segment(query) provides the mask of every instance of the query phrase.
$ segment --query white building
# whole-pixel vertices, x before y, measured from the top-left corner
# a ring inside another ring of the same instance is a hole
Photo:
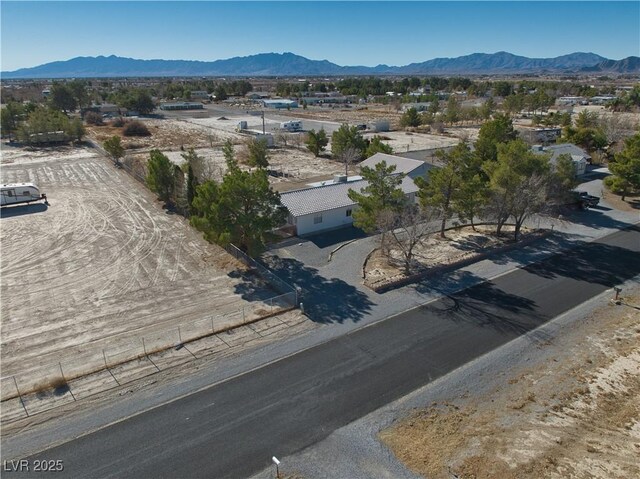
[[[560,106],[581,105],[589,104],[586,98],[581,96],[566,96],[564,97],[560,97],[556,100],[556,104]]]
[[[554,168],[557,160],[560,155],[567,154],[571,157],[575,168],[576,176],[585,175],[587,163],[591,163],[591,157],[583,150],[577,146],[572,144],[558,144],[545,147],[535,144],[532,148],[534,152],[551,153],[550,163]]]
[[[298,104],[296,101],[287,99],[275,99],[271,100],[261,100],[265,108],[282,109],[298,108]]]
[[[281,200],[283,204],[289,211],[288,224],[293,225],[297,235],[303,236],[353,225],[353,212],[358,205],[348,197],[349,189],[360,191],[368,185],[368,181],[354,177],[350,177],[348,182],[347,176],[336,176],[335,181],[328,181],[319,186],[281,193]],[[414,178],[425,175],[428,170],[428,166],[425,162],[379,153],[364,161],[361,165],[372,167],[382,161],[386,161],[388,165],[396,165],[396,173],[405,173],[400,187],[410,201],[414,201],[418,188],[414,182]]]

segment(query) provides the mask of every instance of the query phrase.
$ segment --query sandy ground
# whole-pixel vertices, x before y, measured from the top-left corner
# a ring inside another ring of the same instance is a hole
[[[409,469],[425,477],[436,478],[560,478],[567,477],[604,479],[640,477],[640,287],[625,291],[623,305],[604,305],[584,319],[574,336],[564,340],[565,347],[559,355],[548,356],[527,368],[515,372],[485,397],[466,396],[455,404],[447,402],[419,410],[389,429],[382,431],[380,437]]]
[[[413,272],[445,265],[468,259],[488,250],[508,243],[513,238],[513,226],[503,226],[504,237],[495,237],[495,227],[489,226],[477,226],[475,231],[470,227],[447,230],[445,239],[440,238],[439,232],[428,235],[414,250]],[[393,243],[390,241],[390,257],[385,256],[379,248],[369,257],[365,267],[365,284],[374,285],[384,281],[400,279],[405,276],[404,263],[401,252],[393,247]],[[520,240],[524,239],[532,232],[524,227],[521,231]]]
[[[147,125],[151,135],[147,137],[128,137],[122,136],[122,128],[113,127],[108,124],[101,126],[87,126],[88,135],[100,143],[115,135],[121,136],[123,145],[128,151],[139,149],[147,150],[154,149],[180,149],[181,145],[184,149],[211,146],[211,142],[218,143],[227,139],[217,134],[213,136],[210,130],[185,121],[174,119],[170,120],[160,119],[135,119]]]
[[[260,300],[277,294],[259,282],[246,276],[243,267],[219,247],[209,244],[179,216],[167,213],[153,195],[123,171],[115,169],[109,161],[99,157],[90,149],[63,149],[34,154],[3,146],[2,182],[34,181],[48,196],[51,206],[38,204],[3,208],[1,222],[2,376],[20,373],[21,380],[30,384],[41,374],[47,377],[62,359],[69,368],[80,368],[105,347],[113,362],[128,348],[140,346],[140,337],[144,335],[149,349],[174,338],[177,326],[208,318],[239,318],[265,306]]]

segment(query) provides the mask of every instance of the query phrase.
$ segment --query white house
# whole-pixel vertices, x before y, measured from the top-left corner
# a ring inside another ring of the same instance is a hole
[[[288,224],[293,225],[297,235],[303,236],[340,228],[351,226],[353,222],[352,213],[358,205],[348,197],[349,190],[361,191],[369,183],[359,177],[350,177],[348,182],[347,176],[336,176],[336,180],[313,187],[281,193],[281,200],[283,204],[289,211]],[[361,166],[372,166],[384,160],[389,164],[396,164],[396,172],[405,174],[400,187],[410,201],[414,201],[418,188],[414,182],[414,178],[424,175],[428,170],[425,162],[379,153],[362,162]]]
[[[572,144],[557,144],[544,147],[535,144],[532,148],[535,152],[551,153],[550,163],[554,167],[560,155],[566,154],[570,155],[575,167],[576,175],[577,176],[585,175],[587,163],[591,163],[591,157],[583,150],[577,146]]]

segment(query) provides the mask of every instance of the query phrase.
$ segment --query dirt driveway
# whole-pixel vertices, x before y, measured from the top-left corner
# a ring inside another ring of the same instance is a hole
[[[265,286],[244,276],[243,267],[219,247],[207,243],[183,219],[164,210],[154,196],[129,176],[89,149],[61,149],[33,152],[29,155],[3,145],[2,183],[34,181],[49,196],[50,207],[38,204],[3,209],[1,223],[2,363],[4,376],[49,365],[92,351],[140,340],[140,336],[175,329],[179,325],[209,316],[226,317],[237,315],[241,321],[243,310],[265,306],[260,300],[277,294]]]

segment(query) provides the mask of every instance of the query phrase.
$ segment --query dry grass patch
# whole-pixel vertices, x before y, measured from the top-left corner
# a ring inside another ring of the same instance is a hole
[[[559,357],[549,354],[532,366],[500,381],[493,392],[486,396],[475,396],[459,402],[459,406],[430,407],[416,413],[381,433],[380,437],[400,460],[414,472],[429,478],[512,478],[525,479],[574,477],[579,478],[602,479],[640,477],[640,374],[640,339],[637,310],[629,306],[604,306],[581,321],[580,329],[564,335],[562,345],[553,350]],[[640,288],[636,287],[625,299],[630,305],[640,302]]]

